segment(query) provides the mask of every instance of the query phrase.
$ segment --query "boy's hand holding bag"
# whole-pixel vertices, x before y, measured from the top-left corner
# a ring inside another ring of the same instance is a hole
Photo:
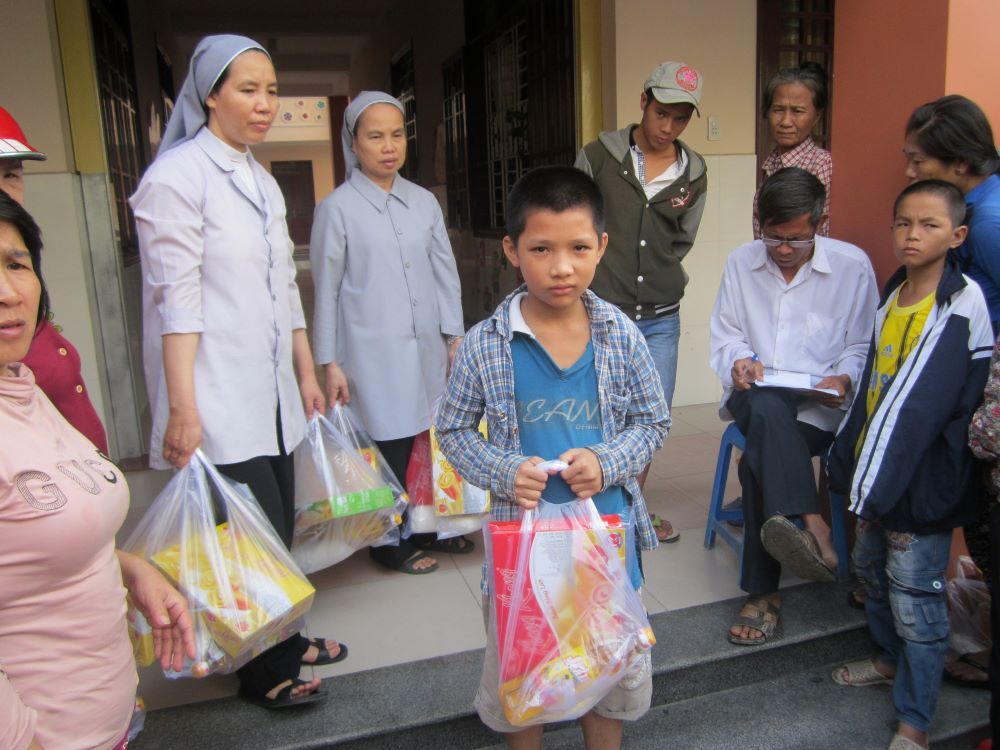
[[[655,638],[643,606],[624,565],[627,534],[618,516],[601,517],[591,499],[558,504],[541,502],[536,510],[525,511],[521,522],[490,521],[487,536],[493,614],[499,660],[499,705],[510,724],[521,726],[575,719],[586,713],[645,660]]]
[[[294,562],[248,488],[223,477],[198,449],[185,467],[176,472],[122,548],[153,563],[187,599],[195,629],[197,657],[180,672],[166,671],[167,677],[194,676],[230,672],[302,628],[304,616],[311,606],[315,591]],[[131,610],[127,618],[137,657],[150,654],[148,626],[140,613]]]
[[[306,437],[294,453],[296,485],[296,516],[292,550],[292,556],[307,574],[338,563],[362,547],[398,544],[402,511],[409,500],[370,438],[356,427],[341,406],[335,406],[331,412],[333,422],[318,414],[308,421]]]

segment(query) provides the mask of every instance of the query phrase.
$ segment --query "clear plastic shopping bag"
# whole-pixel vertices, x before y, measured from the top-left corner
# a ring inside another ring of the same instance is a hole
[[[947,591],[949,610],[949,647],[959,654],[977,653],[991,648],[991,632],[990,628],[991,608],[990,592],[981,572],[969,556],[960,556],[956,570],[956,576],[947,583]]]
[[[186,598],[194,622],[197,657],[186,662],[182,672],[165,671],[167,677],[192,676],[231,672],[259,654],[301,630],[304,616],[312,604],[314,589],[296,565],[248,488],[223,477],[198,449],[184,468],[176,472],[122,548],[153,563]],[[132,610],[127,618],[137,653],[149,654],[149,628],[141,614]]]
[[[356,429],[348,418],[335,407],[333,413],[341,428],[321,415],[315,415],[308,423],[306,437],[294,453],[296,480],[296,513],[291,554],[304,572],[311,573],[336,564],[363,547],[398,544],[401,514],[407,503],[407,496],[370,439]]]
[[[641,601],[631,583],[625,563],[627,533],[618,516],[600,517],[591,499],[559,504],[541,503],[536,510],[525,512],[521,521],[488,523],[487,541],[492,610],[499,663],[498,707],[511,725],[524,726],[578,718],[595,706],[614,686],[633,673],[633,666],[646,661],[655,638]]]

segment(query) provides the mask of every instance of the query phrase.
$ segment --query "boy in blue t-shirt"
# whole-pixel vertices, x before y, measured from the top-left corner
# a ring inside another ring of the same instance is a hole
[[[462,477],[493,492],[491,519],[514,520],[545,496],[546,502],[568,502],[592,496],[600,513],[617,513],[630,524],[638,542],[627,549],[627,566],[635,588],[642,584],[638,549],[655,549],[656,536],[636,479],[665,438],[670,422],[660,382],[642,335],[625,315],[587,290],[607,244],[602,195],[590,176],[569,167],[543,167],[527,173],[514,187],[509,198],[504,254],[521,272],[526,283],[503,301],[492,316],[471,329],[458,350],[436,423],[441,449]],[[650,708],[651,668],[647,652],[616,687],[580,720],[588,746],[621,747],[622,721],[638,719]],[[484,595],[484,614],[490,634],[476,707],[486,726],[505,734],[510,748],[540,748],[542,725],[524,729],[508,724],[499,708],[497,651],[489,613],[489,597]],[[552,477],[536,465],[554,458],[570,465]],[[488,442],[476,429],[484,413],[488,424]]]

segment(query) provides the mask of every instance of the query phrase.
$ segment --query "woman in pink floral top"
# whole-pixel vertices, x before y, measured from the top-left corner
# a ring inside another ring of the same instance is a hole
[[[812,138],[811,133],[822,116],[827,104],[827,78],[823,67],[813,62],[805,62],[798,68],[782,69],[769,81],[764,94],[763,108],[776,145],[761,165],[761,182],[784,167],[799,167],[815,175],[823,184],[826,191],[824,210],[825,218],[821,223],[818,233],[829,237],[830,225],[829,218],[832,175],[832,157],[830,152],[818,146]],[[759,187],[753,203],[753,226],[755,239],[762,237],[757,208]]]

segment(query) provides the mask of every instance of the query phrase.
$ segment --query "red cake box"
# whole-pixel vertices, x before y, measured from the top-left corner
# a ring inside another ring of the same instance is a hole
[[[626,531],[618,515],[599,517],[591,502],[575,502],[556,505],[543,503],[541,512],[525,522],[490,522],[493,605],[496,621],[500,674],[499,697],[507,720],[518,726],[577,718],[591,709],[623,676],[635,652],[650,648],[655,640],[642,604],[630,581],[625,565]]]

